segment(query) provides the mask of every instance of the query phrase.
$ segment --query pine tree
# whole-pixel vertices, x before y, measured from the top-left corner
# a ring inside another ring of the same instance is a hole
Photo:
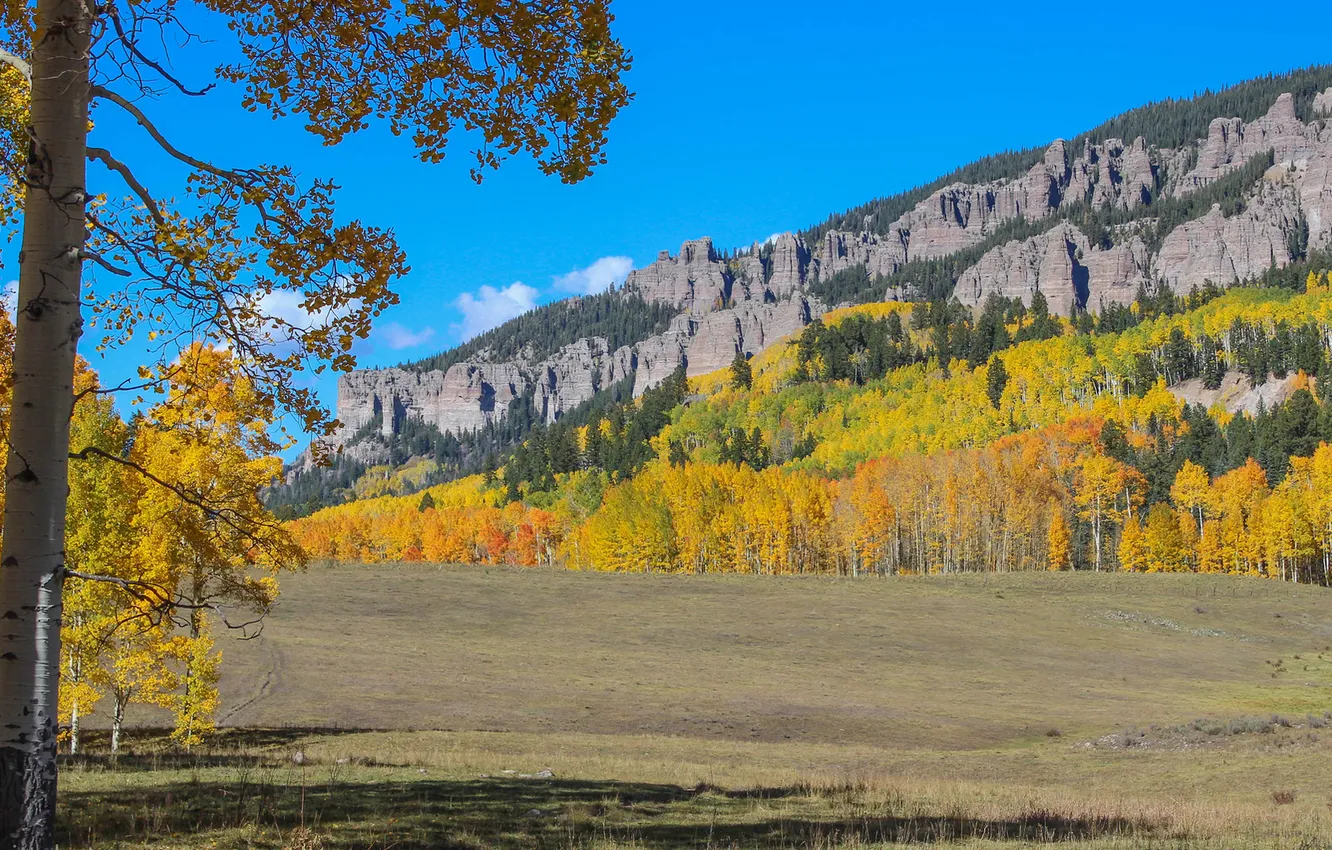
[[[744,353],[740,351],[731,363],[730,370],[732,387],[741,390],[747,390],[752,387],[753,377],[751,366]]]
[[[1008,375],[1002,359],[994,355],[990,360],[987,371],[987,394],[993,407],[997,410],[1008,382]]]

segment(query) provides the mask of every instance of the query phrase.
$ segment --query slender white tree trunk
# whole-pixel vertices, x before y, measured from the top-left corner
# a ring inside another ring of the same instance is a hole
[[[47,850],[54,847],[58,686],[69,433],[75,348],[82,327],[79,307],[83,248],[91,6],[77,0],[38,0],[33,54],[30,134],[13,371],[14,381],[7,459],[3,550],[0,554],[0,847],[15,850]]]
[[[72,704],[70,722],[70,754],[75,756],[78,752],[80,728],[80,714],[77,700]]]
[[[118,755],[125,708],[129,696],[116,693],[114,699],[114,706],[110,749],[113,756]]]

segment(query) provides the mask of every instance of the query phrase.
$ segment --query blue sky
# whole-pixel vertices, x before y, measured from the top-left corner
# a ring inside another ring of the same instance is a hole
[[[387,365],[432,354],[516,310],[618,277],[689,238],[710,235],[722,246],[739,246],[818,221],[831,212],[919,184],[981,155],[1073,135],[1135,105],[1332,59],[1332,4],[1294,1],[1277,7],[1231,4],[1087,4],[929,3],[640,0],[615,3],[618,35],[636,57],[629,83],[637,97],[612,126],[608,165],[575,187],[541,176],[530,162],[515,158],[478,188],[467,177],[463,143],[442,166],[416,162],[409,142],[372,129],[330,150],[302,132],[300,120],[275,121],[240,110],[238,92],[224,86],[202,100],[169,99],[147,106],[179,145],[224,164],[291,163],[307,178],[332,177],[343,187],[339,203],[344,215],[395,229],[413,270],[399,286],[403,304],[386,314],[361,354],[363,365]],[[103,140],[134,160],[143,140],[138,130],[107,115],[97,126]],[[225,47],[226,38],[177,64],[183,76],[206,82],[211,52]],[[132,373],[132,355],[93,362],[111,377]],[[150,157],[145,182],[161,185],[180,176]],[[317,383],[327,404],[335,402],[334,380]]]

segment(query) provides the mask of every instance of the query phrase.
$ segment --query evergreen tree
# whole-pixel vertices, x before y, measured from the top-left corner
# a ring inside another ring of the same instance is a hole
[[[736,389],[747,390],[752,387],[753,379],[752,369],[745,354],[740,351],[730,365],[731,386]]]
[[[1002,396],[1008,382],[1008,375],[1001,358],[996,355],[990,359],[987,371],[987,393],[993,407],[999,409]]]

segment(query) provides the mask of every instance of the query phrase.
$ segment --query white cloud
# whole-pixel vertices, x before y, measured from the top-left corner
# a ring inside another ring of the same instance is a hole
[[[5,283],[0,291],[0,306],[7,312],[11,319],[16,319],[17,309],[18,280],[12,280]]]
[[[257,310],[263,315],[279,321],[298,329],[307,330],[322,326],[327,323],[331,315],[328,309],[313,312],[306,309],[303,305],[305,296],[299,292],[288,290],[276,290],[262,295],[257,302]]]
[[[774,244],[783,236],[788,232],[779,232],[771,235],[764,240],[761,244],[768,245]]]
[[[454,300],[454,305],[462,314],[462,321],[453,326],[464,342],[534,308],[539,294],[537,290],[520,282],[516,282],[502,289],[497,289],[491,286],[482,286],[477,293],[463,293]]]
[[[560,291],[582,295],[589,295],[603,292],[623,282],[633,267],[632,259],[625,256],[610,256],[601,258],[588,266],[554,278],[555,288]]]
[[[376,336],[389,348],[393,350],[400,350],[419,346],[433,338],[435,332],[433,327],[427,327],[414,331],[396,322],[391,322],[376,330]]]

